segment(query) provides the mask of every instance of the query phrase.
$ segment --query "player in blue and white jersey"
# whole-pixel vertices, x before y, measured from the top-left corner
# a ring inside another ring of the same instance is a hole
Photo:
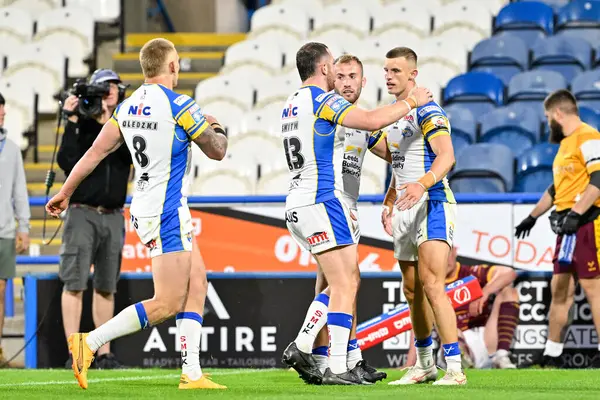
[[[165,39],[153,39],[145,44],[140,51],[140,61],[146,82],[118,107],[110,120],[105,125],[91,148],[76,165],[58,194],[49,201],[45,209],[56,217],[67,207],[71,195],[83,179],[109,154],[125,143],[130,150],[136,171],[135,188],[130,210],[132,222],[141,241],[150,249],[155,294],[153,298],[127,307],[113,318],[90,333],[71,334],[68,339],[73,358],[73,369],[80,386],[87,389],[87,371],[98,348],[110,341],[160,323],[176,315],[177,333],[181,345],[182,369],[179,389],[226,389],[204,376],[199,364],[199,352],[203,309],[207,286],[205,269],[197,244],[193,238],[191,217],[186,199],[191,160],[191,143],[195,142],[210,159],[221,160],[225,155],[228,144],[223,129],[213,117],[203,115],[198,105],[189,96],[178,94],[172,90],[177,84],[179,69],[179,56],[173,44]]]
[[[451,129],[446,114],[438,104],[432,101],[414,110],[385,129],[387,145],[392,155],[393,179],[387,194],[382,217],[386,231],[393,235],[395,256],[401,268],[403,280],[403,289],[410,307],[418,361],[400,380],[389,383],[395,385],[422,383],[437,380],[437,369],[433,361],[431,332],[434,320],[441,338],[448,369],[444,377],[433,384],[440,385],[463,385],[467,381],[462,369],[458,342],[455,312],[445,293],[445,279],[447,262],[453,243],[457,209],[455,198],[449,186],[446,176],[454,164],[454,152],[450,136]],[[386,55],[385,70],[388,92],[396,96],[396,102],[402,101],[416,85],[417,69],[417,54],[412,50],[405,47],[391,49]],[[396,186],[399,196],[396,201]]]
[[[324,44],[311,42],[306,44],[297,52],[296,63],[303,86],[289,97],[282,112],[281,127],[284,150],[290,172],[290,184],[286,204],[286,222],[291,235],[302,246],[313,254],[329,285],[331,296],[319,295],[311,305],[328,303],[327,321],[318,310],[314,315],[321,314],[319,320],[302,329],[301,333],[313,339],[294,341],[285,349],[283,362],[296,369],[304,380],[317,384],[350,385],[362,383],[362,379],[353,371],[347,369],[347,351],[349,335],[353,322],[353,306],[360,279],[356,254],[357,237],[353,234],[358,228],[356,219],[352,217],[348,205],[342,200],[344,191],[342,169],[343,165],[344,139],[336,135],[337,125],[359,130],[376,131],[398,120],[420,104],[425,104],[432,99],[431,92],[420,87],[405,101],[368,111],[355,107],[340,95],[329,92],[334,89],[335,75],[332,54]],[[312,358],[312,341],[326,322],[328,327],[330,340],[328,369],[322,375]]]

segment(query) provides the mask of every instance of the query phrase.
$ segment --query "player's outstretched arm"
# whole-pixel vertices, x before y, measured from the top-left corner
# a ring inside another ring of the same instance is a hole
[[[531,230],[535,225],[538,218],[552,208],[554,200],[555,192],[555,188],[553,183],[548,188],[544,193],[530,214],[524,219],[521,222],[515,229],[515,237],[518,239],[523,239],[529,235]]]
[[[192,139],[209,158],[220,161],[225,157],[228,145],[228,141],[223,128],[214,117],[205,114],[204,116],[210,125],[198,136]]]
[[[373,131],[381,129],[394,123],[408,114],[412,109],[428,103],[433,100],[433,95],[429,89],[420,87],[413,90],[411,95],[407,99],[369,111],[355,107],[349,111],[341,123],[345,127],[356,129]]]
[[[103,127],[100,133],[90,148],[76,164],[58,194],[53,197],[48,203],[46,208],[49,213],[54,216],[58,216],[67,207],[69,199],[82,181],[96,168],[99,163],[111,153],[118,149],[123,144],[123,139],[119,129],[115,122],[111,118]]]
[[[391,223],[392,208],[394,204],[397,194],[395,187],[395,179],[394,175],[392,175],[388,189],[384,198],[382,210],[381,221],[385,231],[389,236],[393,236],[392,221]]]

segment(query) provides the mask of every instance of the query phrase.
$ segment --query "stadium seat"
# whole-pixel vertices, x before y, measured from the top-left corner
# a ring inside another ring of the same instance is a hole
[[[251,131],[246,133],[241,133],[235,137],[231,138],[228,144],[227,158],[236,165],[238,170],[253,173],[254,179],[258,177],[255,166],[263,164],[268,164],[273,162],[273,158],[280,157],[280,159],[285,159],[282,142],[279,138],[265,132],[255,131]]]
[[[196,195],[210,196],[229,195],[251,195],[255,194],[255,179],[251,176],[239,172],[233,168],[223,168],[211,170],[205,173],[201,171],[191,185],[191,194]]]
[[[462,0],[457,0],[445,5],[435,12],[433,36],[441,37],[448,43],[452,43],[452,47],[458,43],[470,50],[477,43],[487,37],[491,34],[491,16],[487,8],[482,5],[480,1]]]
[[[315,18],[314,31],[311,36],[319,36],[326,32],[334,33],[346,37],[351,37],[360,40],[368,36],[371,28],[371,17],[368,8],[359,6],[358,3],[349,4],[345,0],[325,7],[322,12]]]
[[[317,34],[312,35],[308,41],[326,43],[335,59],[336,58],[343,54],[348,53],[354,54],[358,48],[357,43],[361,42],[351,35],[340,35],[340,33],[333,30],[327,30]]]
[[[121,0],[66,0],[65,7],[79,7],[88,9],[92,14],[95,21],[105,23],[113,23],[119,20],[121,13]]]
[[[276,76],[263,82],[259,86],[257,90],[256,104],[255,107],[260,108],[266,107],[274,103],[282,107],[287,98],[302,85],[299,78],[291,79],[284,75],[282,76]]]
[[[504,88],[501,80],[495,76],[488,73],[480,72],[470,72],[458,76],[452,79],[445,88],[443,98],[445,104],[460,102],[469,103],[469,108],[474,115],[481,115],[504,103]]]
[[[408,45],[418,42],[429,35],[431,28],[432,17],[427,8],[423,6],[422,2],[406,1],[398,3],[392,3],[384,7],[380,8],[377,14],[373,16],[373,28],[371,36],[378,37],[382,40],[398,43],[398,38],[402,38],[402,42]],[[396,43],[393,47],[400,45]]]
[[[261,7],[253,13],[251,18],[249,39],[253,39],[266,32],[273,31],[279,34],[292,36],[299,40],[306,38],[309,28],[309,18],[304,9],[300,6],[290,3],[285,4],[274,4]]]
[[[466,57],[469,48],[459,43],[450,43],[444,36],[434,36],[429,38],[424,39],[417,50],[418,54],[418,63],[419,77],[423,76],[429,81],[435,80],[439,85],[444,86],[454,77],[464,72],[467,68]]]
[[[275,167],[266,169],[261,173],[261,177],[258,179],[256,187],[256,194],[261,195],[287,195],[290,182],[290,172],[287,166],[280,166],[279,168]]]
[[[513,167],[514,159],[510,148],[502,144],[478,143],[465,148],[456,156],[456,165],[449,179],[452,190],[458,193],[488,193],[511,192],[513,184]]]
[[[42,47],[33,43],[22,47],[19,52],[11,55],[7,69],[4,71],[2,76],[14,87],[19,87],[25,93],[33,91],[39,94],[38,112],[42,113],[55,113],[57,108],[57,103],[52,97],[58,93],[63,86],[65,78],[65,59],[57,49],[46,46]]]
[[[600,113],[599,113],[593,109],[586,106],[579,106],[579,115],[582,121],[593,127],[598,130],[600,127]]]
[[[578,100],[585,100],[587,105],[591,105],[595,110],[600,110],[600,68],[595,70],[585,72],[577,76],[571,83],[571,92],[575,95]]]
[[[540,2],[540,1],[550,6],[555,10],[553,11],[557,11],[565,5],[569,3],[570,0],[519,0],[517,1],[524,2]]]
[[[0,48],[0,56],[7,56],[14,52],[18,52],[23,45],[27,44],[31,41],[33,33],[33,19],[28,11],[16,8],[8,8],[0,8],[0,41],[2,45]]]
[[[577,75],[591,66],[592,50],[591,46],[586,40],[575,37],[554,36],[537,40],[532,47],[532,52],[531,69],[556,71],[562,74],[565,78],[568,83]]]
[[[386,37],[370,36],[355,45],[356,48],[351,52],[360,58],[363,65],[372,65],[378,68],[383,68],[386,53],[393,48],[398,46],[397,40],[388,38]],[[420,48],[421,39],[417,39],[410,43],[402,41],[406,46],[417,49]]]
[[[222,74],[242,76],[249,79],[260,77],[269,77],[280,72],[283,65],[283,53],[277,44],[269,42],[257,40],[246,40],[236,43],[230,46],[225,53],[225,64],[221,71]]]
[[[557,15],[556,30],[558,34],[564,34],[570,37],[577,36],[586,40],[593,46],[596,46],[600,40],[600,2],[593,0],[573,0],[559,10]]]
[[[14,0],[9,3],[11,8],[17,8],[28,11],[32,15],[35,20],[39,15],[45,12],[53,9],[62,7],[62,0]]]
[[[268,107],[260,109],[256,109],[246,113],[240,122],[239,129],[241,134],[245,134],[249,133],[256,134],[266,134],[274,137],[278,137],[280,133],[280,122],[279,118],[281,113],[282,108],[282,104],[273,104]]]
[[[554,71],[535,70],[516,74],[511,80],[508,86],[508,102],[530,100],[539,101],[543,100],[547,95],[556,90],[567,88],[567,83],[563,75]]]
[[[388,163],[373,154],[369,152],[365,155],[361,172],[361,176],[359,194],[383,194],[386,188],[385,185]]]
[[[37,25],[37,32],[34,38],[34,42],[42,46],[53,46],[59,48],[63,56],[69,59],[68,76],[75,77],[84,77],[88,75],[89,71],[88,66],[83,62],[93,53],[94,41],[94,22],[92,14],[87,9],[81,8],[58,8],[43,13],[38,16]]]
[[[553,9],[549,6],[543,3],[537,2],[519,2],[508,4],[500,10],[494,21],[494,33],[509,31],[521,37],[525,43],[531,43],[540,37],[553,34],[554,28],[554,18]]]
[[[527,69],[529,61],[529,51],[526,43],[517,36],[507,34],[492,37],[478,43],[473,49],[469,56],[469,67],[471,71],[479,71],[492,73],[501,79],[505,85],[508,85],[512,76]]]
[[[10,81],[0,78],[0,92],[5,100],[5,108],[6,114],[3,126],[7,132],[9,138],[15,142],[22,150],[26,149],[29,143],[27,138],[23,134],[33,126],[35,120],[34,111],[35,106],[34,101],[34,93],[32,88],[24,88],[13,86]]]
[[[545,143],[540,143],[529,149],[520,156],[517,160],[517,168],[515,192],[534,192],[538,193],[543,192],[548,188],[553,181],[552,166],[555,157],[559,146],[555,144]]]
[[[469,109],[460,104],[453,104],[444,108],[450,122],[451,128],[451,136],[454,147],[455,153],[457,153],[463,148],[476,142],[477,124],[475,118]]]
[[[242,114],[250,110],[254,103],[254,97],[255,93],[253,88],[245,79],[235,76],[231,77],[226,75],[219,75],[199,82],[196,87],[194,96],[197,103],[202,107],[203,111],[206,107],[221,108],[237,114]]]
[[[481,128],[481,142],[503,144],[510,148],[515,156],[519,156],[523,151],[535,144],[539,140],[540,134],[540,126],[538,117],[524,108],[517,109],[511,108],[503,107],[492,111],[480,117],[479,121]]]

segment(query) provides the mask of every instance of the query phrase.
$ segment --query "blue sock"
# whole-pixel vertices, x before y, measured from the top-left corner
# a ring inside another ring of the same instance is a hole
[[[362,359],[362,353],[356,338],[348,341],[347,354],[347,369],[352,370]]]
[[[142,330],[150,327],[150,324],[144,307],[142,303],[140,302],[139,302],[135,304],[135,307]]]
[[[444,352],[445,359],[447,364],[447,372],[462,372],[462,366],[461,353],[460,348],[458,342],[453,343],[445,344],[444,343],[442,347]]]
[[[313,349],[312,352],[313,355],[328,356],[328,346],[321,346]]]

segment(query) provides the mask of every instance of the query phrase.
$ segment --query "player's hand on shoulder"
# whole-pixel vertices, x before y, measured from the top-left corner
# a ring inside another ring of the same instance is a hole
[[[417,107],[422,106],[432,101],[433,101],[433,95],[431,91],[427,88],[423,87],[414,87],[409,93],[409,97],[412,97],[417,105]]]
[[[425,188],[420,183],[416,182],[413,182],[401,185],[397,189],[397,191],[403,191],[396,201],[395,205],[399,210],[404,211],[409,209],[413,207],[422,197],[425,192]]]

